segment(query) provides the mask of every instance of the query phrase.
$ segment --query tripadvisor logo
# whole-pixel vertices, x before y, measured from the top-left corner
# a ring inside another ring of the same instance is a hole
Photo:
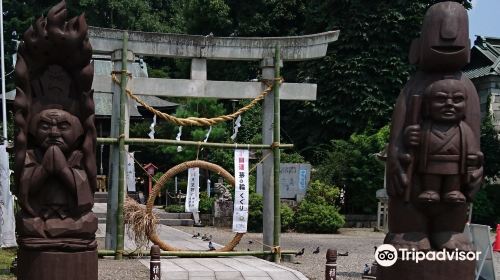
[[[397,259],[398,253],[395,247],[389,244],[383,244],[378,247],[375,253],[375,259],[378,264],[384,267],[388,267],[393,265],[396,263]]]
[[[417,263],[425,260],[430,261],[478,261],[481,253],[480,251],[474,252],[470,251],[466,252],[457,249],[449,251],[444,249],[440,251],[417,251],[414,249],[409,249],[403,248],[398,250],[393,246],[389,244],[383,244],[377,248],[375,255],[375,259],[378,264],[384,267],[388,267],[394,265],[398,259],[398,253],[402,261],[413,261]]]

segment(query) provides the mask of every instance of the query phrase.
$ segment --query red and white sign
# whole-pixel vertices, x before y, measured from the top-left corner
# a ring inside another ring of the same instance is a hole
[[[235,152],[234,162],[235,182],[235,196],[234,201],[233,224],[233,232],[242,233],[247,232],[248,217],[249,199],[249,150],[240,150],[236,149]]]

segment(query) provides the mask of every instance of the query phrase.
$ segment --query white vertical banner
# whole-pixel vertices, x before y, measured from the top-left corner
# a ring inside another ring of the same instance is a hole
[[[185,204],[185,212],[198,212],[199,206],[199,168],[189,168],[188,171],[188,183]]]
[[[249,200],[249,150],[242,150],[236,149],[234,155],[235,187],[234,211],[233,214],[233,232],[242,233],[247,232]]]
[[[135,171],[134,156],[134,152],[130,152],[132,153],[127,153],[127,163],[126,176],[127,188],[128,192],[136,192],[136,182]]]
[[[0,145],[0,209],[1,213],[0,234],[0,247],[13,247],[17,246],[15,232],[14,202],[14,198],[10,190],[10,171],[9,167],[8,154],[6,150],[6,145]]]

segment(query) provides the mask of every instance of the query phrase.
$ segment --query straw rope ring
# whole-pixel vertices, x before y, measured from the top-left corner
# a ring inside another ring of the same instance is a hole
[[[196,167],[209,170],[216,173],[221,176],[233,186],[235,185],[235,179],[230,173],[218,165],[201,160],[193,160],[176,165],[163,174],[160,179],[156,182],[148,199],[146,207],[146,212],[148,216],[153,215],[152,211],[155,198],[157,197],[163,185],[171,178],[179,173]],[[161,240],[154,230],[148,233],[148,236],[151,241],[165,251],[184,251],[186,250],[174,247]],[[230,242],[226,244],[223,248],[216,249],[215,251],[224,252],[232,251],[243,237],[244,233],[237,233]]]

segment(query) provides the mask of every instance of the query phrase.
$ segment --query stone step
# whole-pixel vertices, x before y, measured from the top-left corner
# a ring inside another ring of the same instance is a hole
[[[194,221],[191,219],[159,219],[158,222],[160,224],[168,226],[192,226],[194,225]],[[101,224],[106,224],[106,218],[104,217],[98,217],[98,223]]]
[[[94,195],[94,203],[107,203],[108,193],[106,192],[96,192]]]
[[[108,194],[108,192],[95,192],[94,195],[95,198],[99,197],[100,198],[105,197],[103,198],[107,198]]]
[[[105,220],[107,213],[95,213],[94,211],[94,215],[95,214],[97,218],[104,218]]]
[[[192,219],[192,214],[190,213],[169,213],[162,211],[163,212],[157,211],[155,211],[155,215],[160,219]]]
[[[160,224],[168,226],[192,226],[194,225],[194,221],[191,219],[159,219],[158,222]]]

